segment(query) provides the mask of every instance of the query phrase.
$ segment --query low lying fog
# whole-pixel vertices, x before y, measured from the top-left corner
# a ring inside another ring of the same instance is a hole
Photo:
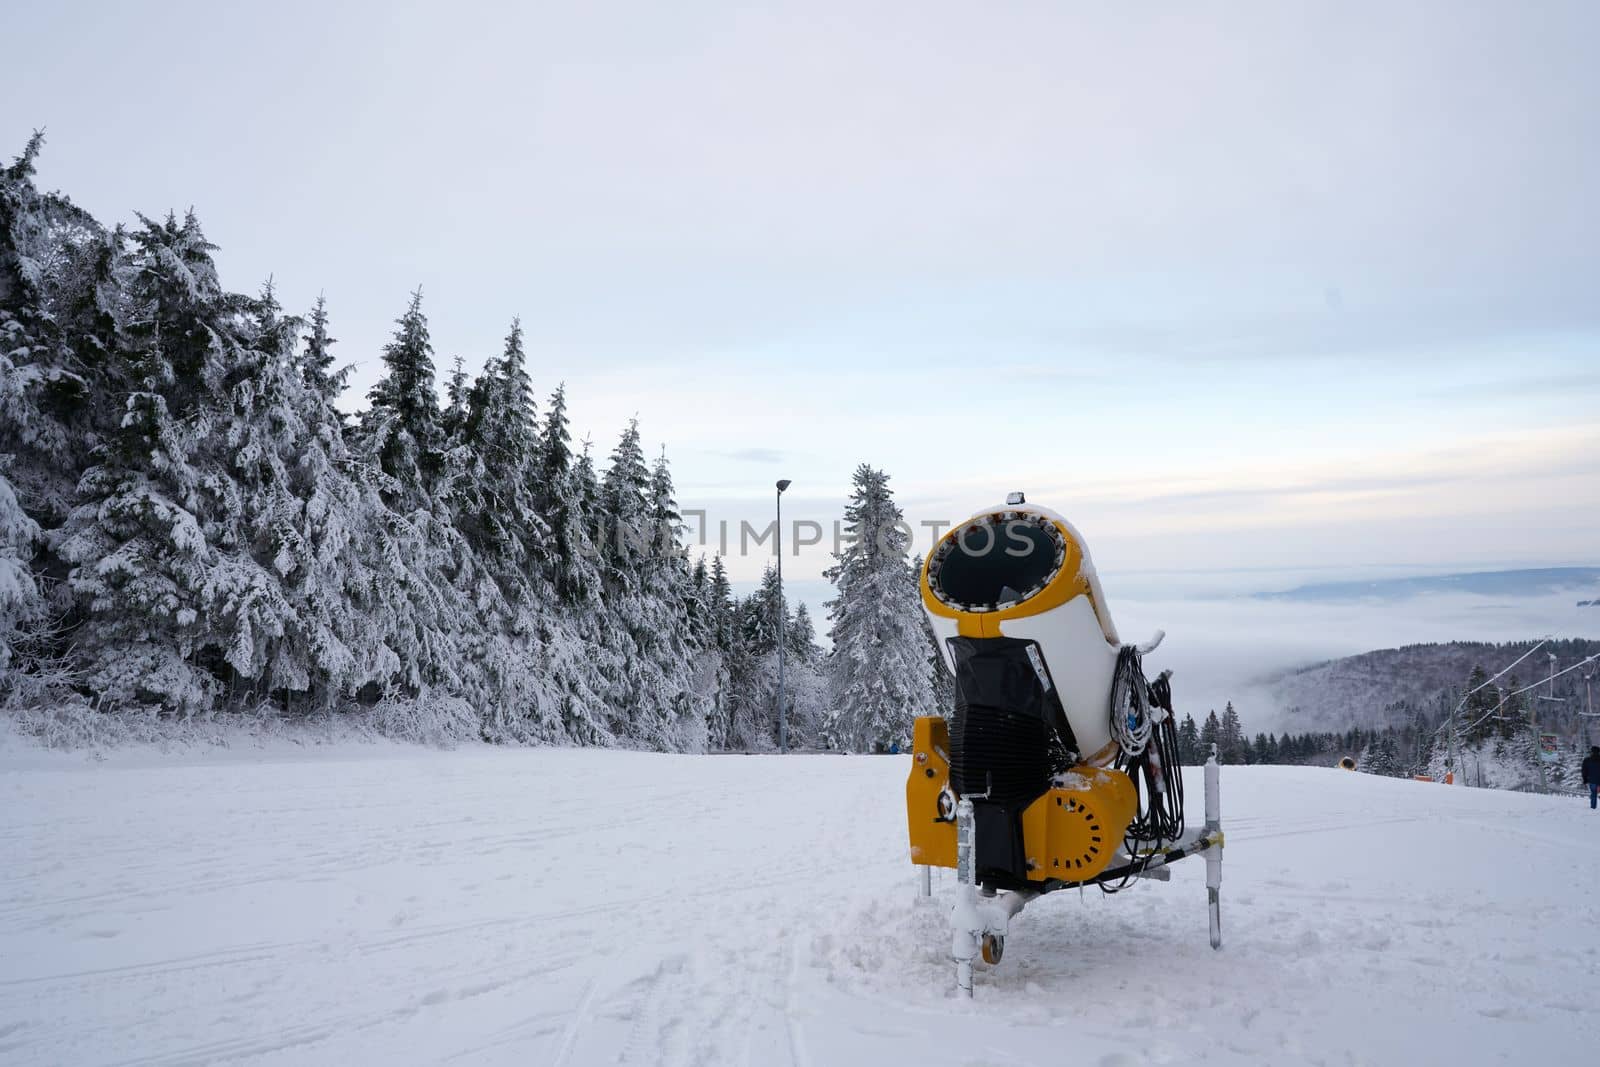
[[[1281,728],[1281,713],[1258,683],[1288,669],[1366,651],[1415,643],[1461,640],[1510,641],[1546,636],[1600,637],[1600,607],[1576,607],[1576,601],[1594,596],[1594,592],[1579,590],[1525,597],[1491,597],[1452,593],[1433,593],[1407,597],[1305,602],[1203,592],[1164,591],[1158,576],[1138,575],[1121,582],[1114,574],[1101,578],[1123,641],[1144,641],[1157,629],[1166,630],[1166,641],[1146,661],[1147,674],[1171,667],[1177,708],[1201,716],[1231,699],[1250,733]],[[1269,591],[1293,586],[1234,575],[1234,588]]]
[[[1149,675],[1171,667],[1177,708],[1198,718],[1232,700],[1250,733],[1281,729],[1280,712],[1259,683],[1283,671],[1348,655],[1407,644],[1458,640],[1515,641],[1546,636],[1600,638],[1600,607],[1576,607],[1577,600],[1600,597],[1600,587],[1523,596],[1486,596],[1446,592],[1397,597],[1304,601],[1259,598],[1254,593],[1288,591],[1303,584],[1412,577],[1420,570],[1216,571],[1207,573],[1101,572],[1110,611],[1124,641],[1144,642],[1159,628],[1167,633],[1162,646],[1145,661]],[[828,623],[825,602],[834,595],[829,582],[805,578],[785,581],[788,600],[806,602],[820,641],[826,648]],[[740,583],[742,596],[752,583]]]

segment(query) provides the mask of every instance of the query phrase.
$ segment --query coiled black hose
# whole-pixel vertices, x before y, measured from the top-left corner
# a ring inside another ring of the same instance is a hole
[[[1182,770],[1169,673],[1164,671],[1152,684],[1144,676],[1140,653],[1134,645],[1121,647],[1113,679],[1110,707],[1112,734],[1120,742],[1116,767],[1129,775],[1138,796],[1137,814],[1126,832],[1124,847],[1131,859],[1178,839],[1184,831],[1184,815]],[[1119,886],[1101,886],[1110,893],[1126,885],[1126,878]]]

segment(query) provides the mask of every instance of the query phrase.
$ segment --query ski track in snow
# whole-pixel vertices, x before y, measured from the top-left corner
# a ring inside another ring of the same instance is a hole
[[[1225,768],[1224,951],[1208,948],[1202,862],[1178,863],[1170,883],[1141,883],[1117,897],[1067,891],[1036,901],[1014,922],[1002,964],[978,970],[976,1000],[955,1000],[946,920],[954,876],[936,871],[934,901],[918,901],[903,839],[904,758],[692,757],[563,750],[423,752],[373,759],[358,748],[296,760],[187,757],[0,759],[0,1063],[129,1065],[343,1063],[773,1065],[1048,1062],[1321,1064],[1579,1062],[1600,1042],[1600,818],[1579,801],[1437,786],[1318,769]],[[1193,820],[1202,794],[1197,773],[1187,784]]]

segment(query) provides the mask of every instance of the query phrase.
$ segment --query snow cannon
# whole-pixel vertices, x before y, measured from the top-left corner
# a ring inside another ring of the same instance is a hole
[[[906,799],[911,860],[919,867],[923,896],[931,893],[931,867],[955,868],[957,875],[953,946],[959,988],[970,995],[973,958],[999,964],[1008,921],[1032,899],[1057,889],[1094,885],[1113,893],[1139,878],[1166,879],[1168,864],[1189,855],[1207,852],[1213,947],[1220,947],[1220,824],[1215,753],[1205,767],[1206,825],[1186,830],[1176,728],[1168,671],[1149,682],[1141,658],[1156,648],[1162,635],[1140,647],[1121,643],[1084,538],[1063,517],[1012,493],[1005,506],[981,511],[945,534],[932,548],[921,571],[921,597],[941,653],[955,680],[955,703],[948,716],[925,716],[915,721]]]

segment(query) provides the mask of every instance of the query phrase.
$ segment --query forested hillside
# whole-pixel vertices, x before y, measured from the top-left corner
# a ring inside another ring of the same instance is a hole
[[[540,381],[512,318],[502,348],[470,379],[458,359],[440,394],[423,292],[410,294],[382,356],[384,371],[357,419],[345,415],[332,301],[293,315],[278,305],[270,280],[251,296],[224,289],[198,218],[169,215],[111,229],[33,182],[40,136],[0,176],[0,698],[29,730],[57,743],[73,744],[135,724],[237,713],[293,718],[358,715],[381,731],[403,737],[642,747],[669,750],[772,747],[776,741],[776,652],[783,612],[791,743],[810,746],[847,735],[862,745],[894,738],[825,717],[823,664],[807,609],[781,604],[772,571],[750,597],[735,598],[720,558],[689,557],[666,454],[647,455],[637,420],[624,427],[601,457],[573,442],[562,383]],[[921,701],[932,669],[925,642],[914,651],[923,677],[904,692]],[[872,570],[844,560],[845,576]]]
[[[1392,776],[1453,776],[1472,785],[1516,789],[1577,788],[1577,768],[1590,743],[1600,739],[1600,725],[1586,714],[1600,667],[1600,640],[1545,640],[1499,644],[1464,642],[1415,645],[1376,651],[1308,667],[1276,679],[1271,690],[1287,714],[1288,729],[1279,745],[1290,744],[1285,757],[1266,762],[1329,762],[1348,755],[1363,770]],[[1550,674],[1553,654],[1556,678],[1543,682]]]
[[[1272,680],[1269,690],[1292,730],[1335,730],[1404,726],[1416,709],[1438,717],[1458,701],[1475,669],[1492,674],[1522,657],[1536,641],[1503,643],[1455,642],[1421,644],[1374,651],[1302,668]],[[1558,670],[1600,651],[1600,640],[1557,640],[1548,642],[1512,669],[1502,681],[1508,690],[1533,684],[1550,674],[1550,653],[1555,655]],[[1580,670],[1556,679],[1553,695],[1563,699],[1542,709],[1540,719],[1554,732],[1574,729],[1586,695]],[[1552,695],[1541,686],[1539,695]]]

